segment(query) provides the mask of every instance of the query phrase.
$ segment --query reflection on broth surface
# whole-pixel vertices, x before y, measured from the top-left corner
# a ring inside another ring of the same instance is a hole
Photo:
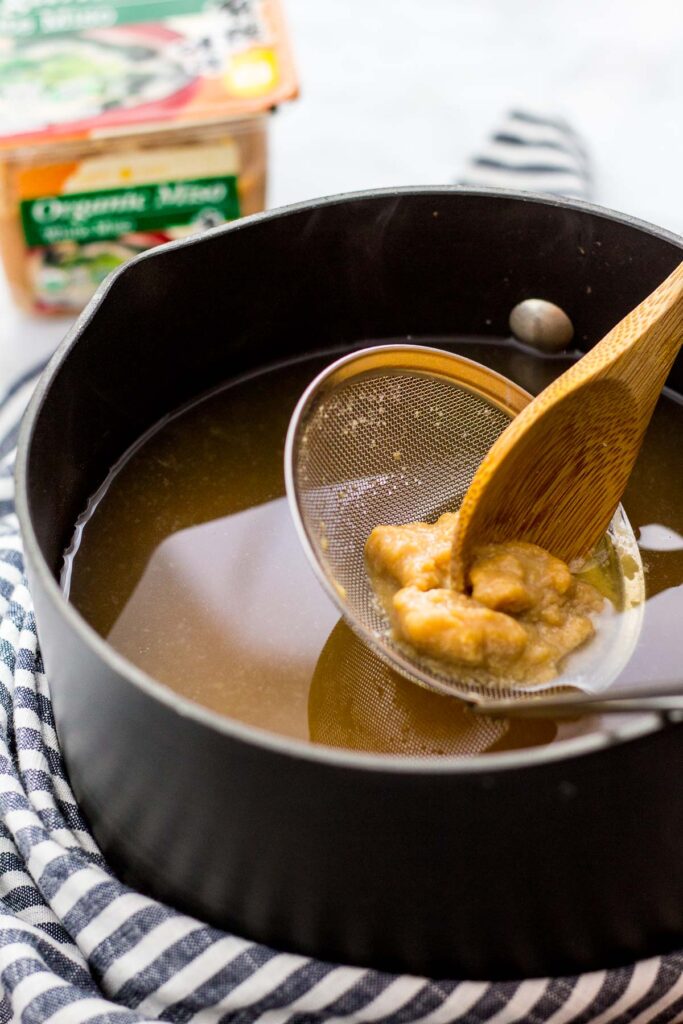
[[[410,754],[472,753],[544,744],[564,736],[603,727],[592,719],[556,728],[553,723],[475,723],[459,704],[406,683],[374,659],[347,630],[310,570],[289,518],[282,471],[284,439],[291,411],[306,385],[333,356],[273,368],[214,392],[160,425],[130,452],[111,474],[84,514],[65,565],[70,599],[95,629],[126,657],[172,689],[216,711],[281,734],[350,748]],[[640,527],[648,593],[642,632],[635,652],[618,684],[675,679],[680,671],[680,644],[673,628],[683,612],[683,405],[672,395],[661,398],[623,503],[637,535]],[[423,343],[447,347],[489,365],[535,392],[569,365],[567,357],[538,357],[508,342],[451,342],[430,338]]]
[[[179,692],[215,710],[286,734],[300,735],[306,712],[306,681],[310,679],[322,644],[339,617],[335,608],[320,592],[303,554],[290,518],[285,497],[218,519],[183,529],[164,539],[152,555],[135,590],[108,634],[109,641],[123,654]]]
[[[472,756],[483,753],[534,746],[551,742],[557,734],[556,724],[547,720],[497,719],[475,714],[462,702],[415,685],[399,675],[368,650],[341,619],[330,635],[317,663],[310,688],[309,705],[310,736],[313,741],[347,749],[419,756]]]

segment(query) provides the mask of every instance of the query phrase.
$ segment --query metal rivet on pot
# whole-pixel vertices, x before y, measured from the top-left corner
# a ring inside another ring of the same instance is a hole
[[[546,300],[530,298],[518,303],[510,312],[509,323],[512,332],[518,340],[546,352],[556,352],[566,347],[572,339],[574,332],[573,324],[565,312],[558,306]]]

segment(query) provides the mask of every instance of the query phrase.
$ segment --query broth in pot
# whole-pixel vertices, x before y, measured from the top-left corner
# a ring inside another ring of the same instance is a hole
[[[305,385],[334,357],[327,354],[269,368],[227,384],[187,406],[149,432],[120,460],[84,511],[65,559],[63,586],[80,614],[122,655],[171,689],[213,711],[280,735],[356,750],[417,756],[471,755],[553,743],[579,733],[610,728],[613,720],[586,717],[570,722],[492,720],[472,715],[460,701],[418,688],[391,671],[356,639],[318,583],[299,544],[284,495],[283,446],[290,415]],[[670,626],[683,615],[683,477],[679,446],[670,439],[683,437],[683,404],[677,394],[663,392],[622,503],[639,540],[646,576],[647,595],[641,633],[634,653],[617,681],[619,686],[675,679],[680,669]],[[512,341],[422,339],[423,343],[453,350],[496,369],[535,394],[579,356],[538,356]]]

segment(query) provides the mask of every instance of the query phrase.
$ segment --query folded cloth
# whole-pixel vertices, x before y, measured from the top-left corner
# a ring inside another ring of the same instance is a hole
[[[587,154],[579,137],[570,125],[561,118],[516,110],[509,113],[479,153],[468,162],[460,184],[507,188],[589,199],[592,191],[591,173]]]
[[[683,953],[657,957],[624,968],[569,977],[497,983],[429,979],[336,965],[281,952],[214,929],[128,888],[116,878],[99,851],[70,789],[54,728],[49,683],[44,675],[13,500],[13,471],[18,421],[37,379],[31,375],[13,388],[0,406],[0,916],[0,1023],[109,1024],[159,1020],[179,1022],[249,1024],[371,1024],[544,1024],[672,1024],[683,1019]]]

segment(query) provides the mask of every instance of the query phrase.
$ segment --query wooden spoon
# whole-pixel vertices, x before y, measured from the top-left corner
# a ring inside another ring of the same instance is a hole
[[[683,263],[590,351],[527,405],[498,438],[477,470],[461,506],[452,552],[453,586],[463,589],[466,570],[475,547],[483,543],[521,540],[536,543],[567,562],[586,556],[605,532],[624,491],[657,400],[675,358],[683,342]]]

